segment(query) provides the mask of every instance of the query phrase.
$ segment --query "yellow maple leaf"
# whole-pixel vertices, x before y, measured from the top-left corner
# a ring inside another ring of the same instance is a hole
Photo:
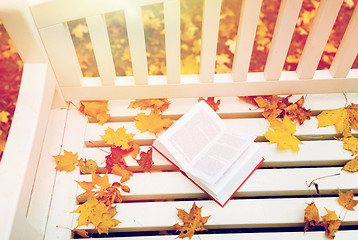
[[[1,111],[0,114],[0,122],[5,123],[7,123],[9,119],[8,120],[8,116],[11,114],[5,111]]]
[[[358,138],[352,136],[348,137],[340,138],[337,139],[344,142],[343,148],[346,150],[350,151],[353,154],[351,155],[356,155],[358,152]]]
[[[79,162],[78,157],[78,153],[74,154],[72,152],[68,152],[65,150],[64,149],[64,154],[62,155],[53,156],[57,165],[55,168],[55,169],[59,171],[63,171],[70,172],[74,170],[77,163]]]
[[[319,212],[313,200],[306,208],[304,217],[305,225],[304,232],[311,230],[317,226],[319,226],[320,221],[319,220]]]
[[[109,187],[110,187],[108,175],[108,173],[107,173],[102,177],[98,175],[97,174],[92,172],[92,182],[94,183],[103,189],[105,189]]]
[[[354,210],[354,208],[358,203],[358,201],[353,199],[354,195],[353,194],[353,190],[350,190],[345,193],[344,193],[339,190],[339,198],[337,199],[340,205],[341,205],[347,209],[348,210]]]
[[[327,213],[325,216],[322,216],[322,222],[319,224],[324,227],[325,227],[326,231],[326,234],[328,238],[333,239],[335,236],[335,232],[337,232],[340,226],[342,221],[338,219],[338,218],[335,212],[330,210],[326,209]]]
[[[289,117],[285,116],[283,120],[283,121],[276,119],[269,120],[270,124],[270,129],[264,135],[266,139],[270,141],[270,143],[277,143],[277,148],[280,149],[291,149],[295,151],[299,151],[299,149],[298,144],[302,144],[302,143],[298,138],[293,135],[295,133],[296,129],[296,123],[292,123]]]
[[[142,133],[147,131],[151,133],[155,134],[167,129],[168,128],[173,124],[173,120],[169,118],[164,118],[160,115],[153,112],[151,112],[149,116],[143,113],[139,113],[135,119],[135,124],[138,130],[142,131],[140,132]]]
[[[358,157],[355,157],[355,158],[346,163],[344,167],[341,169],[348,172],[357,172],[358,170]]]
[[[96,119],[100,125],[102,125],[107,122],[110,118],[110,116],[107,112],[109,111],[108,106],[108,101],[80,101],[81,107],[80,105],[79,111],[83,114],[87,116],[89,116]]]
[[[338,108],[340,109],[331,110],[327,110],[323,111],[316,117],[318,121],[318,127],[320,127],[335,126],[337,133],[343,135],[343,137],[347,137],[351,135],[350,128],[348,112],[347,112],[346,108]]]
[[[119,165],[114,165],[112,168],[112,169],[111,173],[115,174],[119,176],[121,176],[121,183],[125,182],[130,179],[131,176],[133,176],[133,172],[132,172],[128,170],[124,167]]]
[[[159,99],[138,99],[134,101],[131,102],[128,108],[140,108],[140,110],[151,109],[155,112],[162,112],[168,109],[170,104],[170,103],[167,98],[163,98]]]
[[[108,127],[105,131],[105,135],[101,135],[101,137],[105,142],[106,144],[113,145],[119,147],[121,147],[122,150],[126,150],[131,148],[133,146],[129,143],[133,141],[133,138],[135,134],[128,134],[127,135],[126,130],[124,127],[118,128],[115,132],[112,128]]]

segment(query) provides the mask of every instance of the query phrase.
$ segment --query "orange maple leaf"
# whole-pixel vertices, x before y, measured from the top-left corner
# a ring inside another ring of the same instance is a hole
[[[348,191],[345,193],[344,193],[339,190],[339,198],[337,199],[340,205],[341,205],[347,209],[348,210],[354,210],[354,208],[358,203],[358,201],[353,199],[354,195],[353,194],[353,190]]]
[[[138,108],[138,107],[142,110],[148,109],[149,108],[153,110],[151,111],[158,113],[158,112],[162,112],[168,109],[170,104],[170,103],[167,98],[162,98],[160,99],[138,99],[134,101],[131,102],[128,108]]]
[[[55,168],[55,169],[59,171],[63,171],[70,172],[74,170],[79,161],[78,158],[78,153],[74,154],[72,152],[68,152],[65,150],[64,149],[64,154],[62,155],[53,156],[57,165]]]
[[[202,99],[204,101],[216,112],[218,111],[220,103],[220,100],[217,100],[215,103],[215,98],[213,97],[209,97],[206,99],[205,99],[202,97],[201,96],[198,100],[199,103]]]
[[[139,165],[143,170],[144,171],[150,171],[152,166],[154,163],[152,159],[152,148],[149,148],[147,152],[144,152],[144,151],[140,153],[140,158],[138,161],[136,158],[136,160]]]
[[[314,201],[312,201],[306,208],[304,217],[305,225],[304,232],[308,231],[313,229],[320,224],[319,213]]]
[[[328,238],[333,239],[335,236],[335,232],[337,232],[340,226],[342,221],[338,219],[338,218],[335,212],[330,210],[326,209],[327,213],[325,216],[322,216],[322,222],[319,224],[324,227],[325,227],[326,231],[326,234]]]
[[[358,170],[358,156],[356,157],[345,164],[345,166],[341,169],[348,172],[357,172]]]
[[[180,231],[180,235],[176,238],[183,238],[187,237],[191,239],[196,231],[208,230],[204,228],[204,224],[206,224],[210,216],[202,217],[201,214],[201,207],[199,208],[194,202],[191,209],[189,213],[182,209],[177,209],[178,213],[177,215],[183,223],[183,226],[178,223],[177,223],[172,226],[176,231]]]
[[[96,119],[100,125],[102,125],[107,122],[110,118],[110,116],[107,112],[109,111],[108,106],[108,101],[80,101],[81,107],[80,105],[79,111],[83,114],[87,116],[89,116]]]
[[[101,137],[105,142],[107,144],[119,147],[121,147],[121,149],[126,150],[131,148],[130,142],[132,142],[135,134],[128,134],[126,133],[126,129],[123,127],[118,128],[115,132],[112,128],[108,127],[105,131],[105,135],[101,135]]]
[[[130,171],[125,168],[125,167],[117,165],[114,165],[112,168],[112,172],[110,172],[119,176],[121,176],[121,183],[125,182],[129,180],[132,175],[133,177],[133,172]]]
[[[143,113],[139,113],[135,119],[135,124],[138,130],[142,131],[140,132],[142,133],[147,131],[151,133],[156,134],[168,128],[173,124],[173,120],[169,118],[164,118],[159,114],[152,112],[151,111],[150,115],[147,115]]]

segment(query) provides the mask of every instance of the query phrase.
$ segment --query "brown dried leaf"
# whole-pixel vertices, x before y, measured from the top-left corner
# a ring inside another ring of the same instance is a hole
[[[348,172],[357,172],[358,170],[358,156],[356,157],[345,164],[345,166],[341,169]]]
[[[340,205],[341,205],[347,209],[348,210],[353,210],[354,212],[354,208],[358,203],[358,201],[353,199],[354,195],[353,194],[353,190],[350,190],[345,193],[344,193],[339,190],[339,198],[337,199]]]

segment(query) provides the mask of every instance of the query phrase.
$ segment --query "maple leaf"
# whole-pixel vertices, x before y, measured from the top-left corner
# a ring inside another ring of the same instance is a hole
[[[270,141],[270,143],[277,143],[277,149],[291,149],[295,151],[299,151],[299,149],[298,144],[302,144],[302,142],[296,137],[292,134],[296,132],[296,124],[291,122],[291,120],[287,117],[286,117],[281,121],[277,119],[274,119],[270,121],[270,129],[264,135],[266,139]]]
[[[68,152],[65,150],[64,149],[64,154],[62,155],[53,156],[54,159],[57,165],[56,165],[55,169],[59,171],[63,171],[70,172],[74,170],[76,165],[79,162],[78,157],[78,153],[74,154],[72,152]]]
[[[86,174],[93,173],[91,172],[96,172],[98,168],[98,166],[96,162],[90,159],[89,160],[85,160],[85,162],[84,166],[81,166],[80,169],[81,173]]]
[[[83,225],[87,225],[91,222],[101,235],[103,233],[109,234],[108,233],[109,228],[116,226],[121,222],[113,218],[117,213],[116,209],[110,206],[107,207],[104,203],[100,202],[96,198],[91,198],[84,203],[77,207],[73,212],[80,214],[77,220],[78,224],[76,228]]]
[[[353,190],[348,191],[345,193],[344,193],[339,190],[339,198],[337,199],[340,205],[341,205],[347,209],[348,210],[354,210],[354,208],[358,203],[358,201],[353,199],[354,195],[353,194]]]
[[[355,158],[347,162],[343,168],[341,169],[348,172],[357,172],[358,170],[358,157],[355,157]]]
[[[141,133],[145,132],[147,131],[151,133],[156,134],[168,128],[173,124],[173,120],[169,118],[164,118],[160,115],[153,112],[151,112],[149,116],[143,113],[139,113],[135,119],[134,119],[137,129],[141,131]]]
[[[123,127],[118,128],[115,132],[112,128],[108,127],[105,131],[105,135],[101,135],[101,137],[105,142],[106,144],[113,145],[119,147],[124,150],[131,148],[131,146],[129,143],[133,141],[133,138],[135,134],[128,134],[126,133],[126,129]]]
[[[358,104],[351,104],[345,108],[347,111],[349,122],[350,126],[354,129],[358,129]]]
[[[89,238],[88,232],[84,229],[78,229],[74,228],[76,229],[72,229],[72,231],[74,234],[78,234],[80,236],[84,238]]]
[[[100,125],[102,125],[107,122],[110,118],[110,116],[107,112],[109,111],[108,106],[108,101],[80,101],[81,107],[80,105],[79,111],[86,116],[88,116],[92,117],[96,119]]]
[[[348,114],[345,108],[338,108],[340,109],[331,110],[327,110],[323,111],[316,117],[318,121],[318,127],[320,127],[335,126],[337,133],[343,135],[343,137],[347,137],[351,135],[350,130],[350,128]]]
[[[340,226],[342,221],[338,219],[338,218],[335,212],[330,210],[326,209],[327,213],[325,216],[322,216],[322,222],[319,224],[324,227],[325,227],[326,231],[326,234],[328,238],[333,239],[335,236],[335,232],[337,232]]]
[[[180,231],[180,235],[176,238],[183,238],[187,237],[191,239],[196,231],[200,231],[205,230],[204,225],[208,220],[210,216],[202,217],[201,214],[201,207],[199,208],[194,202],[191,209],[189,213],[182,209],[177,209],[178,213],[177,215],[183,223],[183,226],[178,223],[177,223],[172,226],[176,231]]]
[[[150,172],[151,168],[154,163],[152,159],[152,148],[149,148],[147,152],[144,152],[144,151],[140,153],[140,159],[138,160],[136,160],[139,165],[143,170],[144,171],[146,171]]]
[[[358,139],[356,137],[352,136],[348,137],[340,138],[337,138],[337,139],[344,142],[343,149],[344,149],[351,152],[352,154],[352,156],[357,154],[358,152]]]
[[[130,179],[131,176],[133,176],[133,172],[130,171],[125,168],[125,167],[117,165],[114,165],[112,168],[112,172],[110,172],[119,176],[121,176],[121,183],[125,182]]]
[[[319,212],[313,200],[306,208],[304,217],[305,225],[304,232],[314,229],[317,225],[318,227],[320,222],[319,219]]]
[[[102,178],[101,176],[96,174],[97,173],[92,172],[92,182],[94,183],[103,189],[105,189],[109,187],[110,187],[108,175],[108,173],[106,173]]]
[[[161,112],[163,112],[169,108],[170,103],[167,98],[163,98],[159,99],[138,99],[134,101],[131,102],[128,108],[138,108],[138,107],[142,110],[148,109],[148,108],[152,109],[152,111],[156,113]]]
[[[217,100],[215,103],[215,98],[213,97],[209,97],[206,99],[205,99],[202,97],[201,96],[198,100],[199,103],[202,99],[204,101],[216,112],[218,111],[220,103],[220,100]]]
[[[94,182],[85,182],[87,181],[80,182],[75,180],[81,187],[82,188],[87,191],[90,191],[95,188],[96,183]]]

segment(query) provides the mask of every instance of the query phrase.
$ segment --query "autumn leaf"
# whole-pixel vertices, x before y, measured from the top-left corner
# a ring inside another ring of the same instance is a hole
[[[129,143],[133,141],[133,138],[135,134],[128,134],[127,135],[126,130],[124,127],[118,128],[115,132],[112,128],[108,127],[105,131],[105,135],[101,135],[101,137],[105,142],[107,144],[119,147],[121,147],[122,150],[126,150],[130,148],[131,148],[131,145]]]
[[[152,159],[152,148],[149,148],[147,152],[142,151],[140,154],[140,159],[138,160],[136,160],[139,165],[143,170],[144,171],[150,171],[152,166],[154,163]]]
[[[80,106],[79,110],[82,114],[92,117],[96,119],[100,125],[102,125],[107,122],[110,118],[110,116],[107,112],[109,111],[108,106],[108,101],[80,101],[81,106]]]
[[[95,188],[96,183],[94,182],[88,182],[84,181],[82,182],[76,181],[81,187],[82,188],[87,191],[90,191]]]
[[[108,233],[109,228],[116,226],[121,222],[113,218],[117,213],[116,208],[109,206],[108,207],[103,203],[94,198],[90,198],[84,203],[77,207],[77,208],[74,212],[80,214],[77,220],[78,224],[76,228],[83,225],[89,225],[91,222],[101,235],[103,233],[109,234]]]
[[[62,155],[53,156],[54,159],[57,165],[56,165],[55,169],[59,171],[63,171],[70,172],[74,170],[76,165],[79,162],[78,157],[78,153],[74,154],[72,152],[68,152],[65,150],[64,149],[64,154]]]
[[[78,229],[74,228],[76,229],[72,229],[72,231],[74,234],[78,234],[80,236],[84,238],[89,238],[88,232],[84,229]]]
[[[353,194],[353,190],[348,191],[345,193],[344,193],[339,190],[339,198],[337,199],[340,205],[341,205],[347,209],[348,210],[354,210],[354,208],[358,203],[358,201],[353,199],[354,195]]]
[[[94,183],[103,189],[105,189],[109,187],[110,187],[108,175],[108,174],[107,172],[104,176],[100,177],[102,176],[95,174],[97,173],[92,172],[92,182]]]
[[[206,99],[205,99],[202,97],[201,96],[198,100],[198,102],[203,101],[201,100],[205,101],[216,113],[218,111],[220,103],[220,100],[217,100],[215,103],[215,98],[213,97],[209,97]]]
[[[358,152],[358,139],[356,137],[352,136],[349,137],[339,138],[337,138],[337,139],[344,142],[343,146],[343,150],[344,149],[351,152],[352,154],[352,156],[357,154]]]
[[[138,99],[134,101],[131,102],[128,108],[140,108],[140,110],[151,109],[152,109],[152,111],[156,113],[163,112],[169,108],[170,103],[167,98],[162,98],[160,99]]]
[[[281,121],[277,119],[274,119],[270,121],[270,129],[264,135],[266,139],[270,141],[270,143],[277,143],[277,149],[291,149],[295,151],[299,151],[299,149],[298,145],[303,143],[298,139],[298,138],[293,135],[295,133],[296,129],[296,124],[291,122],[291,120],[287,117],[286,117]]]
[[[317,225],[318,227],[320,222],[319,216],[319,212],[313,200],[306,208],[304,217],[305,225],[304,232],[314,229]]]
[[[176,231],[180,231],[180,235],[176,238],[183,238],[187,237],[191,239],[196,231],[208,230],[204,228],[204,224],[207,223],[208,219],[211,216],[202,217],[201,214],[201,207],[199,208],[194,202],[191,209],[189,213],[182,209],[177,209],[179,219],[183,222],[183,226],[178,223],[177,223],[172,226]]]
[[[328,238],[333,239],[335,236],[335,232],[337,232],[340,226],[342,221],[338,219],[338,218],[335,212],[330,210],[326,209],[327,213],[325,216],[322,216],[322,222],[319,224],[324,227],[325,227],[326,231],[326,234]]]
[[[327,110],[323,111],[316,117],[318,121],[318,127],[336,126],[335,127],[338,134],[342,134],[344,138],[345,137],[351,136],[349,120],[348,114],[346,109],[344,108],[338,108],[340,109],[331,110]]]
[[[121,189],[125,192],[129,193],[130,191],[130,190],[129,186],[125,185],[121,185]]]
[[[142,133],[147,131],[151,133],[156,134],[168,128],[173,124],[173,120],[169,118],[163,118],[161,115],[151,112],[149,116],[143,113],[139,113],[135,119],[134,120],[136,126],[138,130],[142,131],[140,132]]]
[[[98,168],[98,166],[96,162],[90,159],[86,160],[85,161],[85,165],[80,167],[80,169],[81,173],[86,174],[93,173],[91,172],[96,172]]]
[[[350,126],[354,129],[358,129],[358,104],[351,104],[345,108],[347,110],[349,121]]]
[[[112,168],[112,172],[110,172],[119,176],[121,176],[121,183],[123,183],[130,179],[131,176],[133,176],[133,172],[130,171],[125,168],[125,167],[117,165],[114,165]]]
[[[356,157],[345,164],[345,166],[341,169],[348,172],[357,172],[358,170],[358,156]]]

